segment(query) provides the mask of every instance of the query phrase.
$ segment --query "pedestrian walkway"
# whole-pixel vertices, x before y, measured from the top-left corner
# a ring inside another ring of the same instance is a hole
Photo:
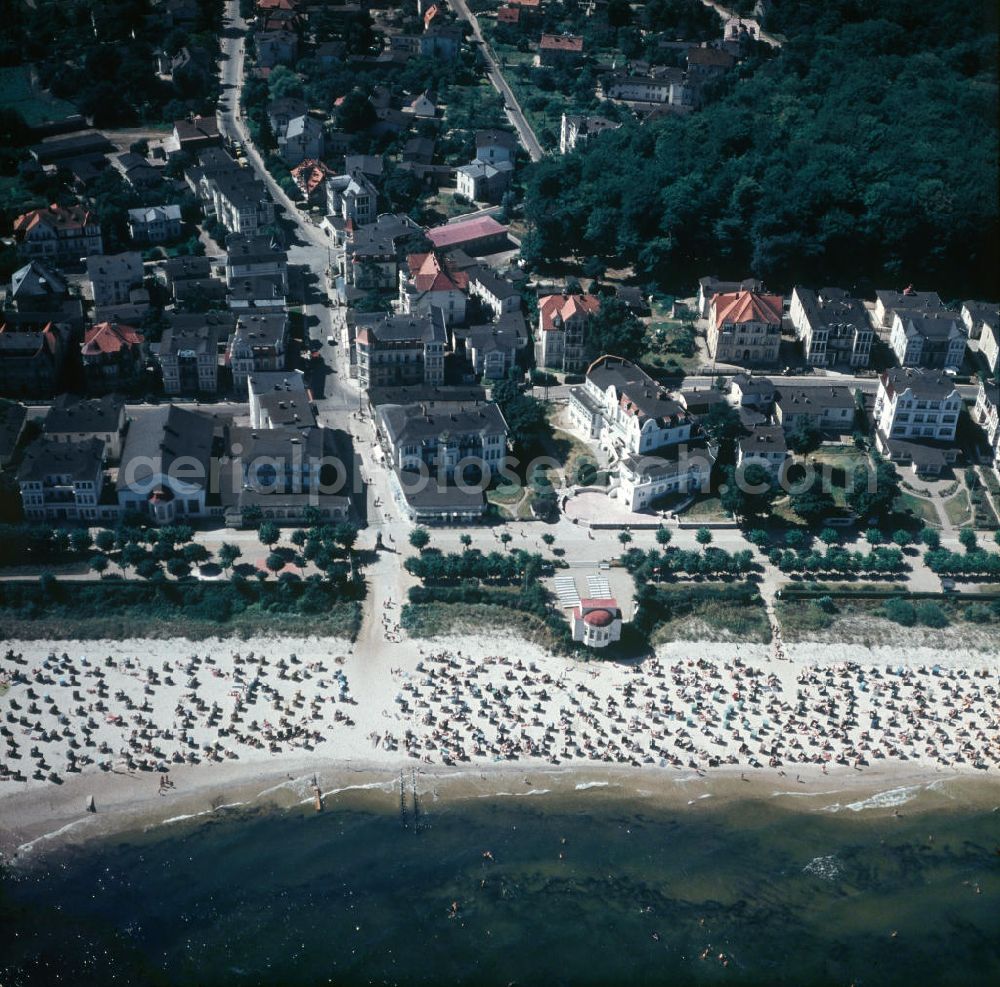
[[[609,583],[607,577],[600,575],[592,575],[587,577],[588,594],[592,598],[599,598],[604,599],[612,597]]]
[[[559,605],[563,608],[574,608],[580,606],[580,598],[574,578],[569,576],[557,576],[554,581],[557,596],[559,600]]]

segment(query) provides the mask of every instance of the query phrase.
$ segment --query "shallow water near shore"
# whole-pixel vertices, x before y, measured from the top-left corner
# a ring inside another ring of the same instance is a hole
[[[0,981],[6,985],[67,984],[723,984],[981,984],[1000,981],[1000,813],[989,799],[963,800],[930,785],[890,790],[869,798],[835,792],[803,802],[778,791],[753,799],[694,797],[690,806],[669,806],[601,783],[583,782],[573,791],[546,792],[540,775],[533,790],[439,799],[427,791],[414,814],[408,779],[406,814],[392,785],[340,792],[320,814],[310,808],[231,810],[157,826],[146,833],[57,852],[31,867],[10,869],[2,882]]]

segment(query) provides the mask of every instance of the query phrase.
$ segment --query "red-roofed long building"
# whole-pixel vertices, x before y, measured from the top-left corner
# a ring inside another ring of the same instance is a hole
[[[99,219],[83,206],[63,207],[53,204],[45,208],[32,210],[17,217],[12,226],[19,253],[26,257],[71,261],[76,261],[87,256],[103,253],[103,243]]]
[[[504,250],[509,246],[507,238],[507,227],[502,225],[490,216],[482,216],[476,218],[447,224],[427,230],[427,236],[435,248],[442,250],[456,249],[460,248],[470,254],[487,254]]]
[[[783,300],[781,296],[743,290],[735,293],[716,294],[711,301],[709,315],[708,344],[709,354],[715,362],[735,364],[741,366],[777,363],[780,347]]]
[[[87,328],[81,348],[81,355],[89,393],[101,394],[111,391],[128,389],[137,382],[142,373],[144,336],[130,326],[114,322],[106,321]]]
[[[538,60],[541,66],[553,66],[569,64],[573,64],[580,61],[583,55],[584,45],[583,38],[578,36],[543,34],[540,39],[538,49]]]
[[[600,301],[597,296],[584,293],[541,296],[538,303],[539,319],[536,341],[536,362],[539,366],[568,372],[578,372],[586,366],[588,355],[585,343],[584,332],[588,319],[600,310]]]

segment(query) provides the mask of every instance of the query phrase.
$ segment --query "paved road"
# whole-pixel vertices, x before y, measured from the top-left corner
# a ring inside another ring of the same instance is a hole
[[[470,10],[465,0],[451,0],[451,4],[457,16],[469,23],[478,48],[487,62],[487,77],[496,90],[504,98],[507,116],[516,129],[522,144],[527,151],[532,161],[539,161],[544,155],[544,151],[526,118],[513,92],[504,77],[495,55],[483,36],[477,17]]]
[[[340,259],[337,249],[320,229],[292,203],[265,168],[261,155],[251,139],[240,111],[240,99],[244,78],[244,44],[247,25],[240,16],[238,0],[226,0],[226,30],[222,40],[221,76],[225,102],[220,110],[220,127],[224,135],[243,143],[248,163],[267,186],[274,200],[292,224],[293,236],[288,248],[291,305],[301,307],[305,321],[306,337],[320,340],[319,359],[307,361],[304,366],[321,424],[341,430],[351,437],[354,452],[360,459],[360,470],[367,487],[367,516],[370,528],[382,525],[390,499],[388,492],[386,470],[378,466],[371,425],[360,413],[362,401],[359,387],[348,376],[349,354],[343,352],[339,343],[346,310],[333,304],[327,289],[326,271],[338,268]],[[374,543],[374,533],[359,538],[359,548]],[[397,515],[388,517],[405,530]],[[339,341],[330,345],[328,337]]]

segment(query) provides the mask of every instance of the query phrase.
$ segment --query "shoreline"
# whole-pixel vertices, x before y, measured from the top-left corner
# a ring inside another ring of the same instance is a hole
[[[788,812],[841,812],[848,818],[870,819],[898,813],[1000,809],[1000,777],[976,772],[890,765],[863,773],[844,767],[824,774],[818,766],[805,765],[796,774],[782,776],[774,769],[717,768],[704,773],[666,767],[551,765],[543,761],[427,768],[403,760],[393,763],[288,760],[271,765],[191,766],[172,773],[178,786],[163,796],[151,793],[136,798],[135,787],[152,779],[123,775],[77,777],[56,789],[37,789],[0,799],[0,856],[11,867],[41,866],[52,853],[113,840],[132,842],[168,835],[170,825],[224,818],[237,820],[243,812],[314,813],[313,778],[319,782],[324,814],[351,807],[392,814],[399,811],[399,777],[403,772],[408,799],[413,768],[423,815],[439,804],[453,808],[464,801],[531,797],[541,807],[571,800],[577,809],[593,798],[613,799],[663,810],[695,811],[737,801],[762,802],[780,798]],[[93,794],[97,812],[86,812],[85,799]]]
[[[365,803],[399,811],[398,778],[415,770],[419,786],[436,800],[608,791],[683,809],[701,799],[771,798],[780,791],[794,808],[813,811],[907,789],[867,807],[875,811],[912,801],[923,787],[940,783],[983,806],[1000,800],[1000,665],[983,652],[790,644],[779,661],[765,645],[675,641],[658,647],[654,658],[629,663],[583,662],[551,654],[518,638],[465,635],[428,641],[404,639],[359,646],[337,639],[272,637],[236,640],[12,641],[0,667],[10,685],[1,696],[0,854],[18,862],[41,859],[54,849],[214,814],[217,808],[311,808],[315,774],[331,810],[350,792],[372,790]],[[87,796],[94,796],[96,813],[86,812]]]

